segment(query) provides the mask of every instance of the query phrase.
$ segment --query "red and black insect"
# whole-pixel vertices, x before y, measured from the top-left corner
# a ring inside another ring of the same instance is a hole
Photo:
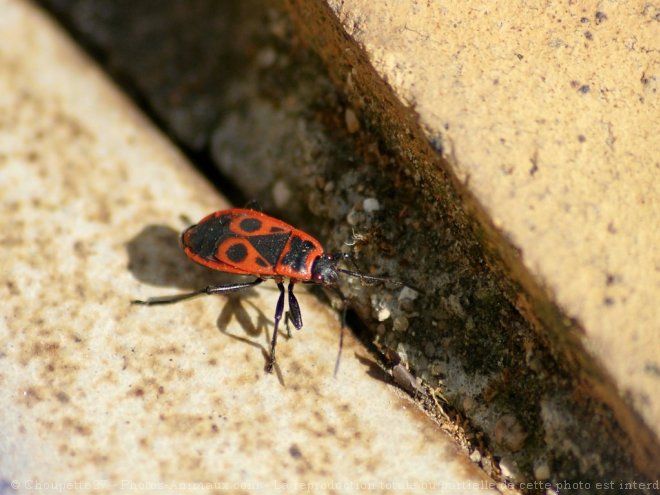
[[[285,290],[282,279],[288,278],[288,311],[285,317],[285,322],[291,321],[296,329],[301,329],[303,324],[299,305],[293,291],[296,282],[311,283],[327,286],[336,286],[340,273],[370,281],[389,281],[389,279],[369,275],[337,267],[339,261],[352,258],[349,254],[338,253],[332,254],[325,253],[320,243],[312,236],[282,221],[255,210],[236,208],[215,212],[205,217],[197,224],[184,231],[181,237],[182,246],[186,255],[195,262],[219,271],[257,277],[254,281],[207,287],[189,293],[131,301],[136,304],[153,305],[174,303],[204,294],[227,294],[255,286],[267,279],[274,279],[280,291],[274,318],[274,324],[269,361],[266,366],[266,371],[271,373],[275,360],[275,350],[279,324],[284,312],[284,300]]]

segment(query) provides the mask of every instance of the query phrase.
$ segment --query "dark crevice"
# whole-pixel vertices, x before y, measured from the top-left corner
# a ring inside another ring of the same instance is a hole
[[[248,198],[231,178],[222,173],[212,157],[209,145],[210,135],[205,140],[206,144],[200,147],[194,147],[184,141],[170,125],[163,114],[155,108],[149,97],[148,92],[138,84],[130,71],[123,68],[120,63],[113,62],[113,55],[96,41],[95,37],[83,32],[80,28],[81,23],[74,18],[71,6],[77,2],[41,0],[40,4],[56,21],[60,23],[73,39],[106,73],[114,82],[162,133],[166,135],[174,146],[178,148],[186,157],[213,186],[234,205],[243,205],[255,198]]]

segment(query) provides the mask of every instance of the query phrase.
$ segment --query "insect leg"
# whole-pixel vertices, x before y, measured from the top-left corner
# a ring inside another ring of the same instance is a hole
[[[154,297],[144,300],[132,300],[131,304],[150,305],[158,305],[175,303],[201,295],[214,294],[226,294],[235,292],[258,285],[264,281],[264,279],[258,278],[251,282],[239,283],[215,286],[208,286],[193,292],[188,293],[164,296]]]
[[[303,325],[301,311],[297,299],[293,293],[294,283],[293,281],[290,281],[288,288],[288,296],[289,310],[285,314],[285,323],[287,331],[288,336],[290,339],[291,335],[289,325],[289,321],[291,321],[297,330],[301,329]]]
[[[291,319],[290,312],[288,311],[286,311],[284,315],[285,326],[287,333],[287,338],[290,339],[291,337],[291,333],[290,329],[289,322]]]
[[[284,305],[284,297],[285,291],[284,286],[281,281],[276,283],[280,291],[280,295],[277,302],[275,314],[274,319],[274,326],[271,344],[270,356],[267,364],[265,370],[271,374],[275,360],[275,349],[277,341],[278,327],[279,322],[282,317]]]
[[[243,208],[246,209],[253,210],[259,212],[263,212],[263,210],[262,206],[259,201],[255,199],[252,199],[247,202]]]
[[[346,319],[348,308],[347,300],[341,292],[337,287],[327,286],[329,287],[324,288],[333,293],[341,300],[342,305],[341,316],[341,321],[339,341],[339,345],[333,375],[336,378],[338,371],[343,347],[344,333],[346,325]],[[297,306],[297,301],[295,303]],[[298,307],[298,312],[300,311]]]
[[[342,302],[341,322],[340,331],[338,351],[334,369],[333,376],[336,377],[338,372],[340,361],[341,355],[343,348],[344,333],[346,324],[346,319],[348,307],[347,301],[343,294],[336,288],[334,290]]]
[[[303,325],[301,312],[299,304],[295,296],[293,291],[294,287],[294,282],[290,281],[288,288],[289,319],[290,319],[297,330],[301,329]]]

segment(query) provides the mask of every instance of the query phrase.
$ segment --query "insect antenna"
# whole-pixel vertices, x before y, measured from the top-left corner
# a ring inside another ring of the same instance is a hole
[[[354,277],[369,281],[376,282],[389,282],[393,283],[397,285],[404,285],[403,282],[389,278],[385,277],[373,276],[358,272],[341,268],[337,268],[337,271]]]
[[[372,282],[388,282],[400,286],[404,286],[409,287],[417,292],[422,294],[426,294],[426,291],[422,289],[417,286],[410,283],[386,277],[382,277],[369,275],[359,272],[345,269],[341,268],[336,268],[337,271],[345,274],[351,276]]]

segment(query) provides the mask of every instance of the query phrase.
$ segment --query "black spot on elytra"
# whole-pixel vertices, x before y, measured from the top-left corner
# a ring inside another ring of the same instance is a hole
[[[282,264],[292,267],[294,271],[302,271],[310,254],[314,249],[314,244],[307,240],[303,241],[300,237],[294,236],[291,241],[291,247],[282,260]]]
[[[224,241],[230,237],[235,237],[235,234],[231,233],[228,228],[231,221],[231,216],[227,215],[223,215],[208,220],[202,223],[193,226],[188,230],[190,233],[188,237],[188,247],[199,256],[205,259],[215,259],[215,254],[218,248]]]
[[[246,237],[247,240],[268,263],[272,266],[276,264],[290,236],[291,235],[287,232],[279,234],[275,234],[259,235]]]
[[[263,223],[259,220],[254,218],[245,218],[240,223],[240,227],[243,232],[247,232],[249,233],[254,232],[260,229]]]
[[[248,252],[247,248],[241,243],[235,243],[229,247],[226,251],[226,255],[229,260],[235,263],[239,263],[245,260],[247,256]]]

